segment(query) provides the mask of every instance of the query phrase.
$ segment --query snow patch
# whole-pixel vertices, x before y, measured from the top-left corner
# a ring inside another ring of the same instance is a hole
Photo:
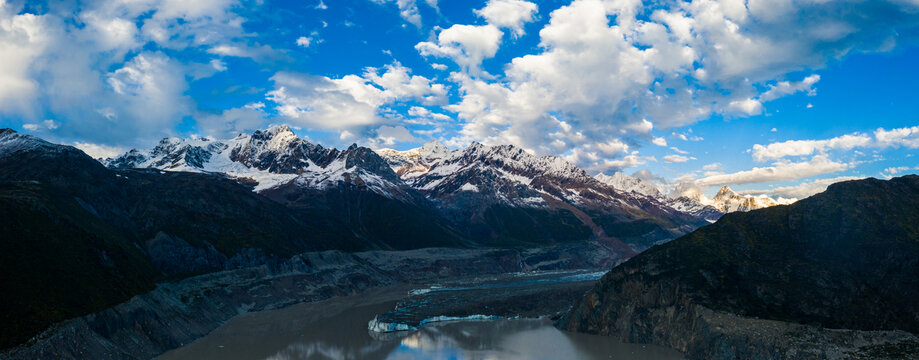
[[[469,183],[465,183],[465,184],[461,186],[460,190],[464,191],[479,192],[479,190],[477,186]]]

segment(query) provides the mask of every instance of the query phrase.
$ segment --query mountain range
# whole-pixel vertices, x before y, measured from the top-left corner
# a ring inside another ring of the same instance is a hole
[[[422,223],[441,236],[458,237],[457,242],[472,246],[528,246],[594,238],[623,253],[633,253],[683,234],[722,215],[716,209],[703,205],[675,207],[678,203],[664,196],[646,196],[602,182],[561,158],[534,156],[515,146],[491,146],[475,143],[464,149],[452,150],[435,141],[409,151],[382,149],[376,151],[354,145],[345,150],[329,149],[299,138],[286,126],[281,125],[226,140],[203,138],[166,138],[150,150],[132,150],[118,157],[104,161],[108,167],[116,169],[140,168],[221,174],[248,186],[255,192],[292,207],[328,211],[341,219],[348,219],[357,234],[384,248],[397,238],[380,238],[382,232],[405,237],[393,229],[375,229],[382,217],[425,219]]]
[[[104,309],[153,288],[158,281],[268,263],[306,251],[329,250],[412,249],[430,247],[532,247],[593,241],[603,246],[613,259],[622,259],[689,232],[722,214],[715,208],[684,200],[688,206],[653,193],[642,193],[612,185],[559,158],[534,156],[515,146],[488,146],[476,143],[455,151],[433,141],[413,151],[373,150],[355,145],[343,150],[329,148],[298,138],[287,126],[277,126],[225,140],[206,138],[165,138],[148,150],[132,150],[115,158],[100,161],[71,146],[58,145],[8,129],[0,129],[0,225],[6,232],[0,246],[0,272],[19,275],[3,277],[0,304],[6,310],[0,318],[0,348],[18,344],[55,322]]]

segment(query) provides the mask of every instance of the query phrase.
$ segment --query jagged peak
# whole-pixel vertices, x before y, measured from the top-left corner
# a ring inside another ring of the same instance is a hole
[[[284,124],[279,124],[275,125],[271,125],[267,130],[267,132],[273,134],[277,134],[283,132],[291,132],[292,134],[292,131],[288,125]]]
[[[444,145],[439,141],[436,138],[427,142],[417,149],[419,153],[422,157],[431,157],[442,156],[448,154],[451,150]]]
[[[717,198],[731,197],[735,197],[738,196],[737,193],[732,190],[729,186],[725,185],[717,192],[716,197]]]
[[[438,150],[442,149],[447,150],[449,149],[437,139],[433,139],[421,145],[421,149],[427,149]]]

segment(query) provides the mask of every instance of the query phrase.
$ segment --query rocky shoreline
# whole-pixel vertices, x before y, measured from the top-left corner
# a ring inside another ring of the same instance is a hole
[[[780,321],[751,318],[728,313],[715,311],[700,305],[688,304],[674,304],[656,308],[624,307],[631,309],[632,313],[617,319],[612,327],[601,327],[593,320],[585,327],[579,323],[572,323],[573,318],[562,318],[558,323],[559,327],[565,330],[612,336],[629,343],[646,343],[669,347],[679,351],[688,359],[747,359],[754,360],[815,359],[838,360],[919,359],[919,336],[903,331],[865,331],[846,329],[831,329]]]
[[[405,251],[376,251],[353,253],[334,251],[304,253],[278,263],[202,275],[175,282],[159,284],[155,290],[103,311],[55,324],[25,344],[5,351],[0,359],[75,358],[110,359],[149,359],[170,350],[190,343],[207,334],[237,315],[357,293],[379,287],[464,276],[498,274],[537,270],[582,269],[607,269],[621,261],[599,245],[588,243],[527,250],[499,249],[452,249],[434,248]]]

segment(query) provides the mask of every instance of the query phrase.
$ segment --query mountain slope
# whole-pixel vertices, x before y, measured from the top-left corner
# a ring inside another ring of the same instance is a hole
[[[402,181],[392,170],[387,162],[370,149],[354,145],[344,150],[332,149],[300,139],[286,126],[280,125],[248,135],[242,134],[231,140],[165,138],[150,151],[133,150],[108,162],[108,166],[114,168],[151,168],[171,171],[198,172],[223,175],[252,187],[254,191],[300,212],[308,214],[300,219],[323,218],[338,224],[348,237],[359,239],[362,245],[354,246],[344,243],[336,248],[348,250],[369,249],[406,249],[435,246],[466,246],[470,244],[440,218],[430,201]]]
[[[594,239],[627,253],[642,250],[656,242],[669,240],[704,223],[702,219],[676,211],[653,198],[621,192],[593,178],[577,167],[557,157],[538,157],[512,145],[490,146],[474,143],[462,150],[450,151],[438,143],[429,143],[421,148],[402,152],[387,150],[379,151],[397,171],[405,182],[433,201],[468,236],[486,245],[506,245],[561,242]]]
[[[727,214],[717,222],[664,245],[654,247],[610,271],[574,308],[565,324],[570,330],[617,335],[629,341],[660,343],[686,350],[705,348],[712,344],[685,331],[704,331],[694,325],[701,308],[744,316],[818,325],[823,327],[868,330],[897,329],[919,333],[919,276],[919,188],[919,176],[912,175],[885,181],[870,179],[833,184],[825,192],[789,205]]]
[[[4,230],[0,247],[0,272],[16,275],[2,277],[0,303],[5,312],[0,317],[0,347],[6,347],[20,342],[52,323],[105,308],[152,289],[155,282],[166,278],[258,264],[306,251],[331,249],[354,250],[377,247],[346,230],[348,225],[324,213],[289,208],[253,192],[220,174],[165,172],[150,170],[110,170],[75,148],[53,144],[3,128],[0,134],[0,226]]]

